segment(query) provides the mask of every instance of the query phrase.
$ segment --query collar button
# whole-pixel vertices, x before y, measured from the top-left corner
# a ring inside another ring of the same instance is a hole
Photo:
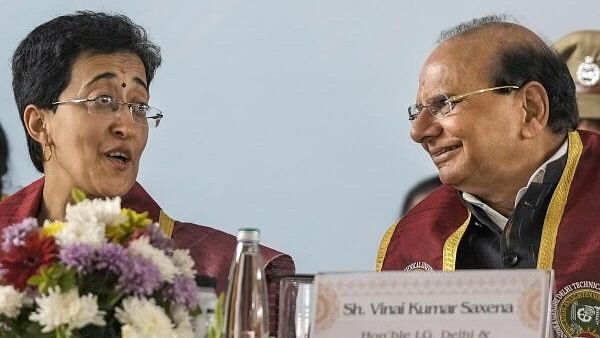
[[[506,251],[502,256],[502,260],[504,267],[513,267],[517,265],[519,261],[519,257],[517,253],[513,251]]]

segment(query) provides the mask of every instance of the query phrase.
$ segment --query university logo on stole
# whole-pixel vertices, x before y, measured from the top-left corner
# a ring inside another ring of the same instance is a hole
[[[552,325],[559,337],[564,338],[578,337],[583,338],[600,338],[600,283],[591,281],[582,281],[569,284],[560,290],[555,296],[552,303]]]
[[[411,263],[404,268],[403,271],[433,271],[433,270],[432,266],[427,263],[423,261],[417,261],[412,263]]]

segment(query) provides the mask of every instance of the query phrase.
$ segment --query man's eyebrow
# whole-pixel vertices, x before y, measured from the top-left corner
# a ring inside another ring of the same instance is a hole
[[[111,72],[104,72],[94,77],[92,80],[85,84],[85,87],[89,86],[95,82],[96,82],[103,79],[112,79],[116,77],[116,74],[115,74]],[[134,77],[133,80],[137,83],[142,86],[148,91],[148,87],[146,83],[140,78],[138,77]]]
[[[445,93],[440,93],[428,98],[423,102],[428,103],[435,103],[445,101],[449,95]]]

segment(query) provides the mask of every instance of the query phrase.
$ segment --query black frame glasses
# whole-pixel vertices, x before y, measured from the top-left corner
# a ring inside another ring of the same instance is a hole
[[[118,102],[109,95],[100,95],[93,98],[64,100],[53,102],[52,105],[69,104],[67,103],[78,104],[83,104],[87,106],[89,115],[108,117],[111,117],[120,110],[122,106],[126,106],[132,120],[135,124],[155,128],[159,126],[161,120],[164,116],[160,109],[148,105],[144,103]]]
[[[472,95],[484,93],[503,89],[516,90],[520,88],[519,86],[511,85],[506,85],[504,86],[499,86],[482,89],[459,95],[447,96],[449,95],[443,93],[435,99],[430,100],[430,102],[426,104],[414,104],[408,107],[408,119],[411,121],[415,120],[423,110],[427,110],[432,117],[437,118],[442,118],[451,112],[458,103],[462,102]]]

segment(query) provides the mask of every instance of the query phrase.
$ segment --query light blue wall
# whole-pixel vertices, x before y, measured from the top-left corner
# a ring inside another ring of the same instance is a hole
[[[163,50],[164,62],[153,82],[151,103],[163,109],[167,118],[150,137],[142,163],[139,179],[171,216],[233,232],[242,224],[261,227],[265,243],[294,255],[299,271],[372,270],[379,239],[398,214],[404,193],[415,181],[436,171],[423,151],[409,140],[406,106],[414,101],[419,68],[432,47],[440,30],[476,16],[507,11],[551,41],[572,30],[599,27],[600,1],[550,2],[546,0],[526,1],[436,1],[262,0],[172,2],[162,1],[22,1],[2,1],[0,14],[0,120],[7,130],[13,154],[10,163],[13,190],[38,177],[29,161],[24,137],[11,92],[10,58],[18,42],[37,25],[58,15],[84,9],[124,12],[146,28]]]

